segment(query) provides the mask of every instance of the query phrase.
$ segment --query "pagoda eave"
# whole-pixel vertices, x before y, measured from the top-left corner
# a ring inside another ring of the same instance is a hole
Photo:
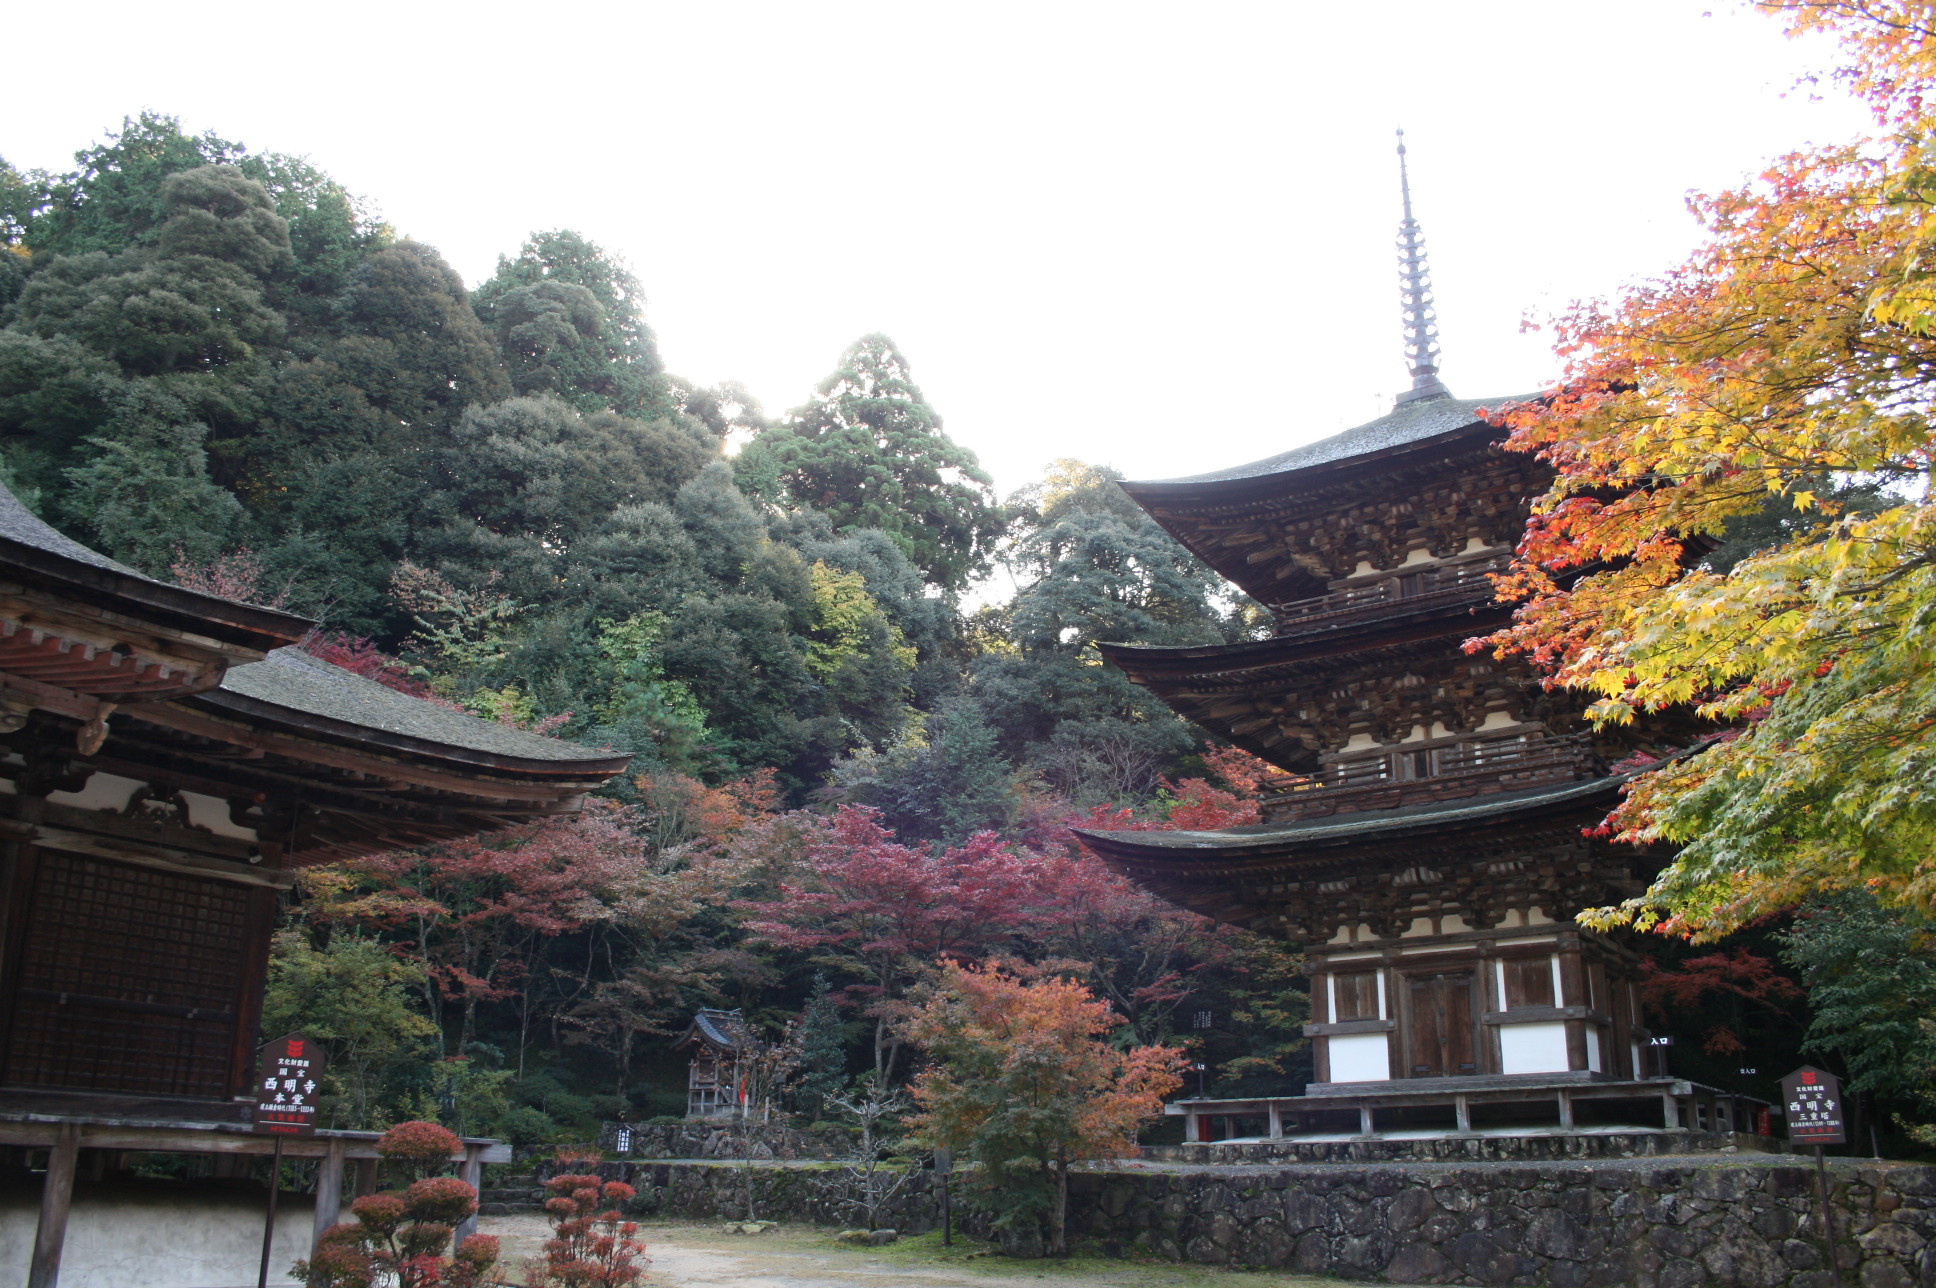
[[[1443,837],[1455,832],[1497,829],[1503,824],[1579,814],[1590,816],[1610,808],[1627,780],[1623,775],[1584,781],[1292,823],[1212,831],[1128,831],[1072,829],[1089,846],[1125,876],[1159,875],[1188,879],[1209,879],[1323,865],[1345,852],[1359,855],[1367,843],[1400,841],[1423,834]]]

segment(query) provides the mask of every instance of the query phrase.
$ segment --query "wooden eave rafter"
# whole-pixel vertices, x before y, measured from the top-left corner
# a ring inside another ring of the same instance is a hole
[[[1436,601],[1416,611],[1406,611],[1404,600],[1394,601],[1391,615],[1318,631],[1288,631],[1264,640],[1225,645],[1178,647],[1153,647],[1112,643],[1098,645],[1103,657],[1134,681],[1165,697],[1172,692],[1282,691],[1290,683],[1327,677],[1344,667],[1361,667],[1377,656],[1394,658],[1421,645],[1487,633],[1510,620],[1512,607],[1490,599],[1487,589],[1476,589],[1468,599]]]
[[[1326,579],[1298,564],[1287,552],[1256,548],[1266,528],[1300,516],[1319,515],[1392,492],[1395,472],[1438,471],[1460,456],[1482,454],[1504,436],[1502,431],[1482,421],[1434,437],[1315,466],[1254,477],[1186,483],[1122,483],[1123,489],[1162,527],[1214,569],[1260,602],[1273,603],[1324,593]]]

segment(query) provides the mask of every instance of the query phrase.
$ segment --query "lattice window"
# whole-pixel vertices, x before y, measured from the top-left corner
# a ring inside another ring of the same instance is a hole
[[[230,883],[123,865],[86,856],[43,851],[32,897],[4,1076],[10,1084],[156,1095],[224,1097],[245,962],[252,892]]]

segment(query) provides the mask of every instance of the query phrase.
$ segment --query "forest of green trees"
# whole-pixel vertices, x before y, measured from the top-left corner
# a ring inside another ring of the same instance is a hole
[[[1115,878],[1073,844],[1069,823],[1105,817],[1118,827],[1216,826],[1253,821],[1261,765],[1192,729],[1098,658],[1098,641],[1196,645],[1258,636],[1266,620],[1127,500],[1106,467],[1062,460],[1035,484],[1003,498],[918,389],[908,360],[884,334],[859,337],[796,409],[770,414],[736,386],[698,387],[664,370],[633,273],[577,232],[538,230],[471,290],[431,246],[394,234],[371,205],[304,159],[257,151],[147,113],[79,153],[70,173],[0,171],[0,472],[25,503],[61,530],[147,573],[316,617],[312,652],[383,682],[484,716],[634,756],[632,768],[578,819],[311,872],[291,898],[273,962],[268,1030],[302,1027],[331,1046],[335,1125],[371,1128],[420,1114],[527,1144],[586,1138],[602,1119],[683,1112],[685,1069],[668,1045],[696,1006],[739,1007],[767,1033],[805,1014],[807,1065],[794,1107],[810,1116],[855,1073],[906,1074],[898,1020],[936,957],[1001,959],[1079,979],[1126,1018],[1129,1039],[1189,1043],[1211,1092],[1273,1091],[1301,1081],[1302,977],[1284,945],[1184,914]],[[1722,954],[1683,952],[1660,986],[1705,1081],[1738,1083],[1737,1068],[1794,1055],[1812,1018],[1788,971],[1835,973],[1841,921],[1803,922]],[[998,564],[1013,593],[988,594]]]

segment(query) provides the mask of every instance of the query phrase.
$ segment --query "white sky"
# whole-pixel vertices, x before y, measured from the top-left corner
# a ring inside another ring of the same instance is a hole
[[[19,167],[69,168],[72,152],[146,106],[261,149],[305,154],[477,282],[533,228],[572,226],[628,259],[647,288],[647,314],[671,370],[704,383],[739,378],[774,412],[799,404],[855,337],[877,329],[896,338],[952,435],[976,451],[1007,493],[1062,456],[1114,464],[1135,478],[1185,475],[1274,453],[1381,414],[1403,381],[1392,242],[1398,215],[1391,128],[1403,123],[1437,286],[1446,382],[1463,398],[1529,390],[1556,370],[1545,343],[1519,320],[1666,268],[1694,243],[1683,194],[1738,182],[1776,152],[1862,133],[1867,120],[1847,101],[1789,92],[1798,75],[1830,63],[1825,44],[1785,41],[1776,22],[1716,0],[1584,0],[1170,3],[961,0],[493,4],[164,5],[88,4],[90,38],[76,43],[72,8],[28,5],[7,18],[8,72],[0,82],[0,154]]]

